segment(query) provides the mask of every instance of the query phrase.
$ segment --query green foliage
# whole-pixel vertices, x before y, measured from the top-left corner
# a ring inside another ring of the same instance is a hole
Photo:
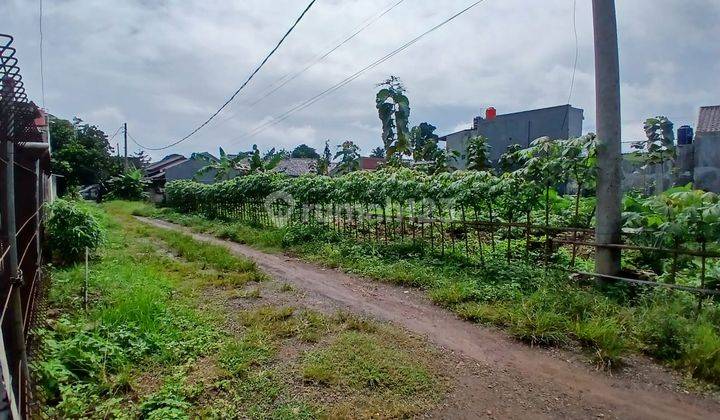
[[[643,161],[647,165],[651,165],[662,164],[669,160],[674,160],[676,156],[676,150],[674,144],[674,138],[673,123],[664,116],[658,116],[656,117],[647,119],[644,124],[644,128],[646,135],[646,140],[633,144],[632,147],[637,150],[635,153],[636,157]]]
[[[315,149],[305,144],[301,144],[294,149],[291,153],[290,157],[295,158],[306,158],[319,159],[320,156]]]
[[[109,197],[112,199],[137,200],[141,200],[147,196],[146,189],[149,185],[149,181],[145,180],[141,170],[134,170],[112,178],[108,181]]]
[[[225,180],[231,178],[231,174],[238,171],[240,166],[240,162],[245,158],[245,154],[239,154],[233,157],[228,156],[222,148],[219,148],[219,160],[216,160],[207,154],[196,154],[195,158],[205,161],[207,165],[197,171],[196,176],[200,176],[209,172],[215,172],[214,177],[215,181]]]
[[[96,126],[85,123],[78,118],[74,118],[72,122],[57,118],[50,118],[50,124],[51,140],[53,153],[52,158],[52,172],[63,176],[62,181],[65,187],[76,185],[86,185],[100,183],[121,172],[122,168],[121,161],[111,154],[112,148],[108,141],[108,136]]]
[[[337,146],[338,150],[335,155],[334,159],[340,158],[340,161],[338,165],[338,171],[341,173],[346,173],[358,170],[360,166],[360,148],[351,141],[346,141]]]
[[[50,207],[51,215],[45,225],[48,243],[54,256],[58,258],[61,263],[69,264],[79,261],[84,257],[86,247],[92,253],[100,246],[103,240],[103,230],[94,216],[78,202],[57,199]]]
[[[385,158],[386,156],[386,152],[384,148],[379,146],[377,147],[371,151],[370,156],[370,157],[377,158]]]
[[[465,158],[468,170],[483,171],[489,170],[492,165],[489,157],[491,148],[486,137],[482,136],[478,136],[474,137],[471,137],[467,142]]]
[[[400,79],[392,75],[389,79],[378,85],[381,89],[376,96],[376,106],[382,125],[382,138],[388,161],[399,161],[403,155],[411,155],[411,150],[409,124],[410,111],[409,100],[405,93],[405,89]]]
[[[330,149],[329,140],[326,140],[325,144],[322,157],[318,157],[317,168],[317,174],[322,175],[329,175],[329,171],[332,158],[332,154]]]
[[[419,125],[414,127],[410,131],[410,147],[412,151],[413,160],[416,162],[427,161],[432,161],[436,159],[438,153],[441,152],[437,144],[439,139],[438,135],[434,133],[436,127],[426,122],[424,122]]]

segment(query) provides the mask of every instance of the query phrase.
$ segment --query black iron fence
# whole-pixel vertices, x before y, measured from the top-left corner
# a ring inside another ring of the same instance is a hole
[[[27,418],[38,412],[39,405],[34,388],[32,363],[37,354],[38,348],[33,332],[41,317],[48,278],[43,272],[43,237],[42,222],[45,211],[45,204],[50,197],[50,157],[45,113],[28,99],[13,46],[11,36],[0,34],[0,175],[0,274],[0,301],[2,333],[0,337],[0,358],[2,385],[2,414],[18,418]]]
[[[262,200],[216,203],[209,201],[185,202],[181,211],[200,214],[206,217],[246,223],[260,227],[307,226],[319,226],[359,242],[370,242],[381,245],[404,243],[417,249],[424,254],[452,258],[469,265],[483,266],[488,255],[505,258],[508,262],[519,261],[541,264],[546,267],[573,273],[576,278],[594,278],[646,286],[684,290],[698,295],[700,305],[704,297],[720,294],[720,289],[715,286],[707,287],[708,265],[720,261],[720,252],[715,242],[694,242],[673,247],[633,245],[638,242],[632,233],[623,233],[623,243],[602,245],[595,243],[595,229],[591,226],[559,226],[550,224],[544,211],[524,211],[511,220],[489,212],[445,203],[441,212],[436,205],[425,203],[385,204],[381,205],[349,203],[304,204],[296,202],[290,197],[282,194]],[[621,275],[607,276],[595,273],[593,267],[595,252],[599,247],[620,249],[625,253],[653,254],[664,268],[659,272],[638,268],[625,259]],[[682,258],[700,267],[694,275],[697,285],[677,284]]]

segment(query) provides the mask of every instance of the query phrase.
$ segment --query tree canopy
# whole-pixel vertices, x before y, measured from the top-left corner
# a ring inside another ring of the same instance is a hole
[[[64,119],[56,118],[50,118],[51,145],[53,152],[52,162],[54,174],[62,175],[64,186],[76,186],[100,183],[122,172],[122,159],[112,155],[114,150],[110,145],[107,135],[95,125],[88,124],[75,117],[72,122]]]
[[[291,156],[293,158],[306,158],[319,159],[320,156],[315,149],[305,144],[301,144],[292,151]]]

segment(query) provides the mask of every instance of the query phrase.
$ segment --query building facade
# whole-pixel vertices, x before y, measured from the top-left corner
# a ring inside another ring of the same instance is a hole
[[[715,106],[705,106],[700,108],[695,138],[693,144],[693,152],[694,166],[693,181],[695,188],[720,193],[720,105]]]
[[[462,157],[458,162],[458,167],[462,169],[466,166],[464,155],[466,154],[467,140],[472,137],[481,135],[487,138],[491,147],[490,157],[493,162],[497,161],[509,145],[518,144],[524,148],[528,147],[532,141],[540,137],[546,136],[556,139],[564,139],[582,136],[583,110],[569,105],[562,105],[553,107],[496,115],[493,108],[488,108],[485,117],[478,116],[474,119],[472,128],[449,134],[439,139],[445,141],[447,150],[459,152]]]

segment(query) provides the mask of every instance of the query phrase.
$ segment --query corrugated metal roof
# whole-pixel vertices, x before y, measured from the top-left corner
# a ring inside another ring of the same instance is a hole
[[[707,106],[701,107],[699,115],[697,128],[696,133],[705,132],[720,132],[720,104],[715,106]]]
[[[279,162],[273,171],[283,173],[289,176],[299,176],[305,174],[317,172],[317,164],[315,159],[309,158],[286,158]]]

